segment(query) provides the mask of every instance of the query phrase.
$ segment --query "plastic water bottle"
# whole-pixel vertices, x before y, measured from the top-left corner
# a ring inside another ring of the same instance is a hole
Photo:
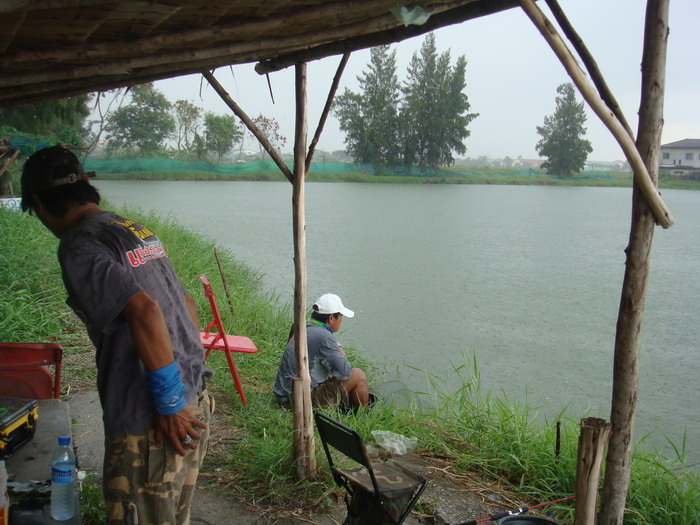
[[[50,513],[52,518],[59,521],[67,520],[73,517],[75,510],[75,457],[71,445],[71,438],[67,435],[62,435],[58,437],[58,446],[53,453],[52,464],[51,505]]]
[[[0,459],[0,525],[9,525],[9,498],[7,492],[7,485],[8,477],[5,462]]]

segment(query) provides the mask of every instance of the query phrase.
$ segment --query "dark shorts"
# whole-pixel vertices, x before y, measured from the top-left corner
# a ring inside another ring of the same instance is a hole
[[[335,380],[329,380],[318,385],[311,393],[312,407],[317,408],[329,407],[350,408],[350,402],[348,393],[341,381]]]
[[[345,409],[351,406],[348,393],[341,381],[331,379],[319,384],[311,393],[312,406],[316,408],[335,407]],[[291,408],[291,396],[283,398],[277,396],[277,402],[285,408]]]

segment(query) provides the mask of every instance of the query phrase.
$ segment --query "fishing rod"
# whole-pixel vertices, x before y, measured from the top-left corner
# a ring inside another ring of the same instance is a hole
[[[477,520],[472,520],[455,524],[453,525],[477,525],[477,524],[489,521],[496,521],[505,517],[513,515],[518,515],[526,512],[530,510],[560,502],[575,498],[575,494],[567,497],[543,503],[528,507],[523,507],[513,510],[503,512],[489,516],[489,517]]]

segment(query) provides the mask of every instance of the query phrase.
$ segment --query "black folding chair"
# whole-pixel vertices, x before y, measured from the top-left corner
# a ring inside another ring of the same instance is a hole
[[[408,515],[426,486],[427,480],[396,462],[389,460],[385,462],[371,461],[368,457],[362,438],[357,432],[327,415],[317,411],[315,417],[317,427],[329,464],[331,472],[336,483],[347,491],[345,500],[348,507],[348,513],[344,525],[400,525]],[[362,466],[351,468],[339,468],[334,464],[329,445]]]

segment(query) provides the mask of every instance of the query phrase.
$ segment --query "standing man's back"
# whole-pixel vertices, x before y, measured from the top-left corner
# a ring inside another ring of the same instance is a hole
[[[104,491],[109,523],[188,523],[190,504],[199,468],[206,452],[209,431],[210,401],[203,381],[213,374],[204,364],[204,352],[199,340],[196,304],[175,274],[164,247],[154,232],[137,222],[99,209],[100,195],[88,180],[95,173],[86,173],[74,155],[64,148],[57,146],[39,151],[26,161],[22,177],[22,208],[33,212],[60,240],[58,255],[68,296],[67,303],[84,323],[97,352],[98,388],[103,408],[105,443]]]

